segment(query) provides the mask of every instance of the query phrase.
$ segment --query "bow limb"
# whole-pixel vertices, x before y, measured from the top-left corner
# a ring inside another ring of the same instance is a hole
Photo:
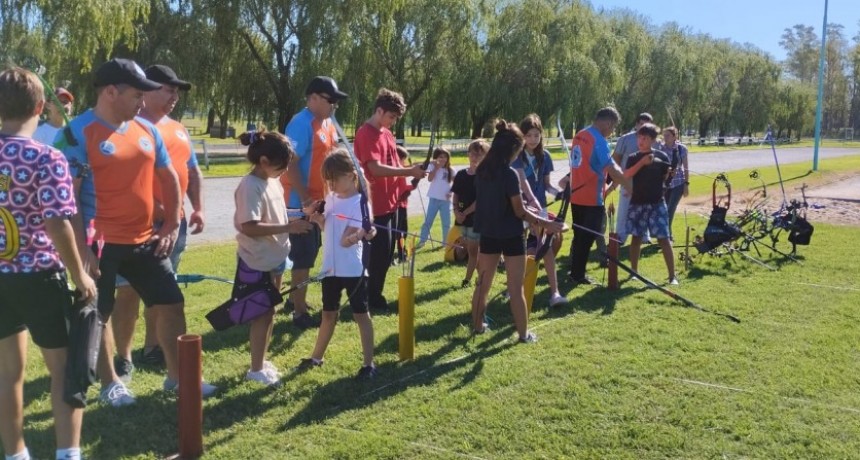
[[[341,142],[345,146],[351,160],[355,168],[358,179],[360,199],[360,205],[362,217],[362,228],[366,233],[370,232],[372,228],[367,191],[368,189],[360,163],[355,154],[353,147],[348,140],[342,128],[332,113],[331,120],[336,130]]]

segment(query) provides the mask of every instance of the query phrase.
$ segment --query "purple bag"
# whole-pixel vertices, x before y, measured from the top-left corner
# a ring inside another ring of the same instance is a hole
[[[239,258],[231,299],[217,307],[205,316],[215,330],[224,330],[234,325],[246,323],[269,312],[277,305],[283,302],[283,297],[271,282],[271,278],[268,272],[260,272],[249,267]]]

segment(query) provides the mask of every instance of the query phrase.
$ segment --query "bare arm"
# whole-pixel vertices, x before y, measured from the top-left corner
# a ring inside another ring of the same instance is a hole
[[[203,180],[202,173],[198,166],[188,170],[188,186],[187,195],[191,204],[193,211],[189,218],[189,226],[192,227],[191,234],[197,234],[203,231],[205,224],[202,196],[202,184]]]
[[[539,202],[533,192],[531,188],[525,175],[525,172],[523,168],[514,168],[517,174],[519,181],[521,190],[522,190],[528,200],[528,203],[533,204],[537,206]]]
[[[249,221],[241,224],[241,233],[250,237],[258,237],[267,236],[285,233],[292,233],[301,234],[309,232],[312,225],[308,220],[300,219],[285,224],[273,223],[265,223],[257,221]]]
[[[45,225],[45,229],[53,244],[67,268],[71,276],[73,282],[82,295],[82,300],[87,301],[96,296],[96,288],[95,283],[85,269],[78,251],[76,247],[76,234],[69,219],[62,217],[46,218]],[[89,248],[84,249],[91,254]]]
[[[164,218],[161,226],[153,237],[158,242],[155,251],[155,255],[161,257],[167,257],[172,251],[180,221],[180,191],[178,177],[172,165],[167,166],[155,169],[155,174],[161,186],[164,211]]]
[[[416,165],[409,167],[399,167],[380,164],[377,160],[372,160],[366,163],[367,168],[372,175],[376,177],[411,177],[424,178],[425,172],[420,165]]]
[[[517,195],[510,198],[514,213],[516,217],[531,225],[545,228],[549,233],[559,233],[569,230],[564,222],[558,222],[540,217],[525,206],[524,206],[521,195]]]
[[[297,193],[302,204],[304,204],[309,198],[307,190],[298,167],[299,159],[297,156],[293,156],[290,163],[290,167],[287,168],[286,173],[291,189]]]
[[[83,223],[83,211],[79,208],[79,212],[70,218],[70,223],[73,234],[75,244],[77,245],[78,253],[82,260],[83,269],[91,276],[95,278],[100,277],[99,260],[87,244],[86,230],[89,223]],[[82,180],[81,178],[76,178],[72,180],[76,203],[81,203],[80,193]]]

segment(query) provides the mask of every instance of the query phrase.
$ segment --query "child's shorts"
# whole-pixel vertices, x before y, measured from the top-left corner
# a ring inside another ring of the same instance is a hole
[[[326,277],[321,281],[322,289],[323,311],[338,311],[341,305],[341,292],[345,290],[348,297],[349,303],[354,314],[360,314],[367,313],[368,309],[368,297],[366,277]]]
[[[658,239],[664,239],[669,237],[668,211],[665,201],[661,200],[658,204],[630,204],[627,216],[627,229],[630,235],[638,237],[643,237],[649,234]]]
[[[483,254],[502,254],[507,257],[512,257],[525,255],[526,250],[525,239],[522,235],[514,237],[506,238],[494,238],[485,236],[481,236],[479,247],[479,252]]]

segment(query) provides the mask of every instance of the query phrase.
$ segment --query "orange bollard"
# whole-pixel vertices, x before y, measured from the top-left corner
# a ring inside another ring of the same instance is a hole
[[[185,334],[178,337],[178,363],[179,367],[178,392],[178,420],[179,442],[179,456],[183,459],[195,459],[203,455],[202,434],[202,391],[201,387],[202,377],[202,338],[198,335]]]
[[[610,257],[608,263],[608,289],[613,290],[618,290],[620,286],[618,276],[618,267],[614,260],[618,260],[619,250],[618,235],[615,233],[609,233],[608,252]]]

